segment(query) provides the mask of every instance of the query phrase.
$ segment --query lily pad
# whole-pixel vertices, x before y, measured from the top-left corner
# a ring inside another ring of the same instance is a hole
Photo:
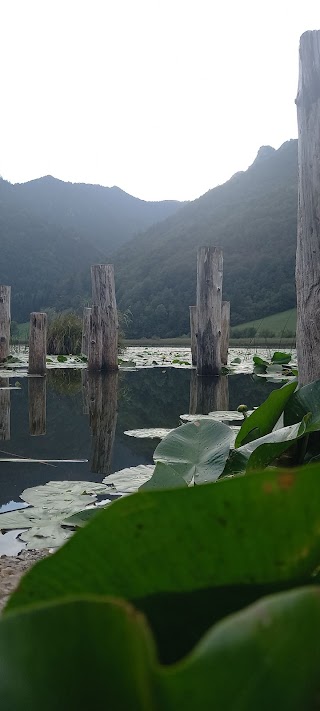
[[[226,425],[206,417],[181,426],[168,435],[157,447],[154,453],[154,460],[168,464],[189,484],[194,476],[196,484],[214,481],[220,476],[224,468],[234,436],[232,430]]]
[[[123,493],[131,493],[137,491],[139,487],[151,478],[154,470],[154,465],[140,465],[133,467],[125,468],[104,478],[103,481],[106,485],[116,491]]]
[[[158,428],[152,428],[148,429],[141,429],[124,431],[124,434],[131,437],[145,439],[162,439],[166,437],[169,433],[173,431],[172,429]]]

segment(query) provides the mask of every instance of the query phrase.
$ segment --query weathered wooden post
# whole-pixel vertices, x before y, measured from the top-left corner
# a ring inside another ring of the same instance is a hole
[[[0,440],[10,440],[10,388],[9,390],[10,383],[9,378],[1,378],[0,381]]]
[[[192,366],[196,366],[197,362],[197,330],[198,326],[197,311],[197,306],[189,306],[190,318],[190,324],[191,346],[191,350]]]
[[[90,424],[92,432],[92,449],[90,470],[94,473],[104,474],[106,475],[110,473],[117,418],[117,402],[118,372],[110,373],[89,373],[88,378],[88,384],[90,408]]]
[[[221,314],[222,292],[223,266],[223,254],[221,248],[200,247],[198,250],[197,261],[197,300],[198,314],[197,359],[197,371],[198,375],[209,376],[218,375],[221,368]]]
[[[88,348],[88,370],[101,370],[102,366],[102,336],[101,315],[101,311],[100,307],[94,304],[90,310],[89,320],[90,328],[90,334]]]
[[[221,318],[221,361],[223,365],[227,365],[228,359],[228,355],[230,335],[230,301],[222,301]]]
[[[300,59],[298,93],[296,98],[298,123],[298,158],[299,180],[297,251],[296,261],[297,315],[297,349],[299,384],[301,386],[320,378],[320,197],[320,35],[320,31],[307,31],[300,38]]]
[[[29,359],[28,374],[43,375],[46,373],[46,361],[47,339],[47,313],[34,312],[30,314],[29,350]]]
[[[92,295],[93,303],[101,308],[102,349],[102,370],[114,371],[118,369],[118,320],[115,291],[114,272],[114,268],[112,264],[100,265],[91,266],[92,290]]]
[[[11,286],[0,285],[0,362],[2,362],[9,356],[10,334],[11,313],[10,309],[11,291]]]
[[[82,334],[82,338],[81,353],[88,358],[89,347],[90,331],[90,318],[91,308],[85,307],[83,310],[83,319]]]
[[[37,436],[46,434],[46,378],[42,377],[32,377],[28,379],[28,392],[29,414],[29,431],[31,436]]]

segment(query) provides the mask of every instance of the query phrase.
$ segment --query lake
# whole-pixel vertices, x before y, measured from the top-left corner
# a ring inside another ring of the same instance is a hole
[[[0,458],[11,460],[0,462],[0,512],[16,508],[12,502],[19,502],[19,496],[25,489],[45,484],[50,481],[86,481],[101,482],[106,476],[129,467],[153,464],[152,455],[159,440],[134,436],[125,433],[143,429],[160,428],[171,429],[181,424],[180,416],[190,413],[205,414],[217,410],[235,410],[242,402],[251,409],[262,403],[273,389],[281,384],[281,380],[270,381],[252,374],[252,353],[246,349],[230,350],[229,362],[240,356],[241,362],[234,366],[232,374],[218,378],[197,378],[194,370],[190,368],[190,350],[149,348],[127,348],[122,357],[122,367],[118,374],[89,374],[82,364],[78,368],[51,363],[45,378],[27,377],[22,358],[19,371],[17,364],[10,378],[1,378],[1,388],[14,387],[0,390],[0,429],[2,433]],[[21,458],[39,461],[26,462]]]

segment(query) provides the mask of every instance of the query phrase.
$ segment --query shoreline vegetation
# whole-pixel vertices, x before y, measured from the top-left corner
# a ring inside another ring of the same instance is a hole
[[[256,348],[281,348],[296,348],[296,340],[294,337],[290,338],[286,338],[274,337],[270,338],[260,337],[254,338],[231,338],[229,344],[231,348],[241,347]],[[191,347],[191,339],[188,337],[177,337],[165,339],[157,338],[124,339],[123,343],[124,347],[135,346],[174,346]]]

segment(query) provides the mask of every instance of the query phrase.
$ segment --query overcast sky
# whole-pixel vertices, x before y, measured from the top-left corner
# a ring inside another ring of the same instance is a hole
[[[146,200],[177,199],[194,199],[252,163],[260,145],[269,144],[277,148],[286,140],[297,135],[294,99],[297,91],[299,37],[306,29],[320,29],[320,0],[0,0],[0,86],[1,98],[0,121],[0,174],[12,182],[22,182],[49,174],[66,181],[97,183],[108,186],[117,185],[127,192]]]

